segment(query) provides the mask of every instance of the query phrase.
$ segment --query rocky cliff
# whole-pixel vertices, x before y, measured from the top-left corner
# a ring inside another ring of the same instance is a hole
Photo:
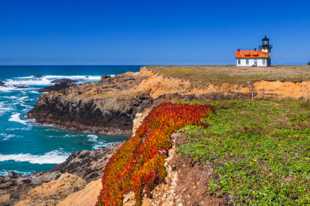
[[[146,107],[152,105],[152,99],[147,92],[134,91],[133,88],[142,81],[145,77],[140,75],[136,75],[132,73],[127,73],[113,78],[109,77],[102,78],[102,81],[98,83],[92,83],[80,85],[75,85],[61,90],[51,91],[41,96],[36,106],[29,112],[28,117],[35,120],[39,123],[51,124],[68,129],[104,134],[130,134],[132,127],[132,122],[136,113],[140,112]]]
[[[208,79],[209,70],[192,70],[186,71],[186,75],[179,77],[178,70],[171,74],[163,74],[159,71],[147,68],[143,68],[137,73],[127,73],[111,77],[103,77],[100,82],[79,85],[67,84],[65,88],[61,89],[52,90],[41,96],[37,104],[28,114],[29,118],[34,119],[39,123],[51,124],[68,129],[104,134],[130,134],[133,125],[133,121],[137,113],[141,113],[146,108],[150,108],[154,103],[176,95],[181,96],[189,96],[211,98],[277,98],[310,99],[310,81],[306,79],[303,81],[296,81],[296,78],[285,81],[281,78],[270,79],[267,74],[272,74],[274,69],[262,70],[257,76],[253,76],[253,71],[249,70],[244,71],[239,69],[239,73],[252,74],[252,76],[246,77],[250,80],[248,82],[244,76],[240,76],[242,82],[236,77],[232,80],[230,79],[222,80],[218,73],[213,79]],[[218,78],[221,82],[214,82],[214,78]],[[260,77],[266,75],[266,79]],[[180,73],[185,72],[180,69]],[[206,77],[201,80],[201,76]],[[215,75],[211,73],[210,76]]]
[[[242,82],[223,79],[220,83],[201,77],[208,74],[197,74],[193,71],[186,71],[184,77],[172,74],[165,74],[149,68],[142,68],[139,73],[127,73],[112,77],[103,77],[100,82],[80,85],[70,85],[66,88],[49,91],[42,96],[33,110],[29,112],[29,118],[33,118],[39,123],[53,124],[63,128],[107,134],[126,134],[135,133],[140,124],[150,111],[153,106],[168,100],[201,98],[205,99],[232,98],[239,98],[260,99],[273,98],[310,99],[310,81],[306,77],[300,81],[295,79],[257,78],[242,79]],[[10,178],[0,179],[0,201],[5,199],[9,202],[29,203],[29,197],[33,197],[32,201],[39,205],[41,196],[48,200],[53,200],[52,205],[77,205],[90,206],[95,204],[101,188],[101,184],[99,178],[111,153],[82,152],[73,155],[64,163],[56,167],[51,173],[38,175],[40,184],[34,184],[32,178],[36,176],[30,178],[20,177],[13,173]],[[176,154],[173,145],[182,143],[182,137],[173,138],[174,143],[170,149],[165,161],[165,166],[167,173],[166,178],[146,193],[142,200],[142,205],[222,205],[226,202],[225,197],[219,199],[206,196],[202,198],[202,194],[208,194],[206,188],[212,169],[189,159],[184,159]],[[63,195],[56,195],[51,189],[48,197],[38,193],[38,190],[59,185],[64,179],[77,187],[73,190],[59,189]],[[124,205],[133,205],[136,200],[134,194],[129,193],[124,196]],[[11,188],[9,193],[1,193],[1,188]],[[272,74],[273,70],[263,70],[259,72]],[[25,182],[22,187],[15,187],[18,182]],[[93,164],[89,165],[89,158],[93,158]],[[43,183],[52,183],[44,186]],[[23,186],[27,183],[31,186]]]

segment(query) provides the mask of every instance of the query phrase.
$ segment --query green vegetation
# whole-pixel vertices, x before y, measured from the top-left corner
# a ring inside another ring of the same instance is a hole
[[[188,142],[178,147],[178,152],[184,155],[189,156],[196,160],[210,165],[214,168],[213,177],[209,185],[210,194],[221,197],[228,196],[235,205],[310,205],[310,103],[306,102],[289,100],[275,101],[257,100],[258,101],[242,100],[220,100],[222,101],[196,102],[190,103],[207,103],[213,105],[215,109],[215,113],[209,116],[204,120],[209,125],[208,129],[195,126],[188,126],[182,129],[188,136]]]
[[[285,81],[301,81],[310,80],[310,69],[305,66],[279,66],[267,68],[239,68],[232,66],[162,66],[164,67],[156,66],[150,66],[145,68],[147,68],[161,75],[169,77],[179,78],[191,81],[194,86],[203,86],[210,83],[218,84],[226,82],[229,83],[248,84],[248,82],[252,82],[262,80],[266,80],[270,81],[274,80]]]

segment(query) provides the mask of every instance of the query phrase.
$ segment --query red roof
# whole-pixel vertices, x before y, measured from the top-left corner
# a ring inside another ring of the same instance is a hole
[[[253,50],[237,50],[235,53],[235,57],[238,58],[252,59],[259,58],[269,58],[269,53],[261,51]]]

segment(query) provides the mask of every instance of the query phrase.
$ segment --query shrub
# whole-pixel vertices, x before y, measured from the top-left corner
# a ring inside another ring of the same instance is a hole
[[[290,205],[299,206],[310,205],[310,183],[309,179],[310,169],[309,159],[310,137],[310,104],[301,100],[219,100],[210,102],[216,111],[208,116],[205,120],[208,124],[207,128],[192,126],[187,126],[183,129],[188,141],[177,148],[179,153],[192,158],[197,161],[213,166],[212,177],[208,185],[210,194],[219,198],[227,197],[227,205]]]
[[[133,191],[136,197],[136,205],[141,205],[142,195],[143,192],[149,193],[157,184],[163,181],[166,175],[166,171],[164,165],[168,152],[172,145],[170,137],[172,133],[188,124],[202,125],[201,118],[207,115],[210,111],[210,107],[205,105],[191,105],[181,104],[163,103],[153,109],[145,119],[142,124],[138,129],[135,135],[127,140],[112,157],[105,168],[102,180],[102,190],[98,199],[98,205],[111,206],[117,206],[122,204],[124,194]]]

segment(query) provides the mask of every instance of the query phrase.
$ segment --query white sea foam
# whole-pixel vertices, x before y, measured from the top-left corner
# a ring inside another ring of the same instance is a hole
[[[0,104],[0,117],[3,113],[7,112],[7,108],[1,103]]]
[[[10,100],[14,100],[18,99],[18,97],[16,96],[9,95],[11,96],[4,96],[4,98]]]
[[[117,143],[117,142],[112,143],[110,142],[111,143],[104,142],[100,142],[92,147],[94,148],[92,149],[97,149],[105,147],[105,148],[110,147],[111,147]]]
[[[14,134],[0,133],[1,141],[7,141],[12,138],[16,137],[16,135]]]
[[[18,88],[16,88],[13,86],[4,86],[6,87],[0,86],[0,92],[10,92],[17,89]]]
[[[15,170],[8,170],[10,171],[6,170],[0,170],[0,176],[6,176],[10,173],[8,172],[13,172],[18,174],[27,175],[31,174],[31,172],[27,172]]]
[[[23,102],[29,98],[28,96],[24,96],[17,99],[20,101]]]
[[[24,85],[27,86],[46,86],[51,84],[51,81],[45,77],[41,77],[39,78],[33,77],[35,78],[23,78],[9,79],[5,81],[5,84],[11,86],[20,86]]]
[[[52,81],[59,79],[69,79],[74,80],[80,82],[84,82],[99,81],[101,77],[102,76],[92,75],[88,75],[90,76],[84,75],[75,75],[71,76],[61,75],[47,75],[40,77],[30,76],[22,77],[18,77],[13,79],[9,79],[5,81],[5,85],[12,87],[17,86],[47,86],[52,84]]]
[[[22,127],[20,128],[8,128],[4,130],[8,132],[23,131],[29,131],[33,128],[29,127]],[[27,121],[29,121],[33,122],[32,121],[31,119],[29,120]]]
[[[73,75],[69,76],[65,75],[45,75],[47,76],[43,76],[49,79],[53,79],[54,80],[58,79],[62,79],[66,78],[78,81],[97,81],[101,79],[101,76],[99,75]]]
[[[35,94],[39,94],[39,92],[37,91],[30,91],[30,93]]]
[[[89,141],[92,142],[97,142],[98,138],[98,136],[96,135],[91,134],[87,135]]]
[[[98,149],[104,147],[105,147],[110,143],[105,142],[107,141],[102,140],[98,140],[98,136],[93,134],[89,134],[88,136],[87,134],[88,140],[88,141],[94,143],[93,148],[94,149]]]
[[[15,122],[25,125],[27,124],[27,120],[22,120],[20,117],[21,114],[19,113],[14,113],[14,115],[13,113],[9,119],[9,121],[14,122]]]
[[[7,112],[11,110],[11,108],[7,106],[3,103],[0,102],[0,116]]]
[[[42,155],[35,155],[27,153],[15,154],[0,154],[0,162],[3,161],[7,161],[24,162],[28,162],[34,164],[57,164],[61,163],[65,161],[69,155],[68,153],[63,152],[56,150],[49,152]]]

